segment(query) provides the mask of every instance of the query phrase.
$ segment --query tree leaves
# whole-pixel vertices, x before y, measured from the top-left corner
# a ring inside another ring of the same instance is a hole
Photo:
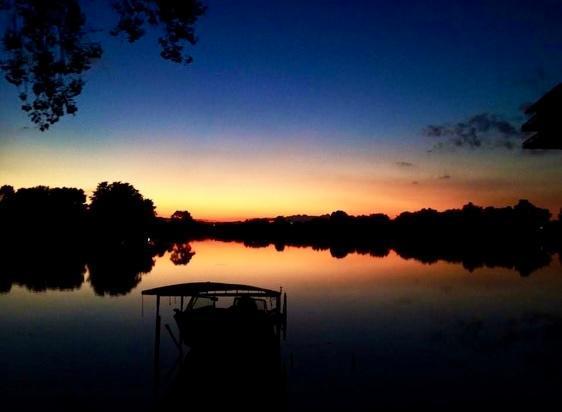
[[[0,66],[6,80],[20,89],[19,97],[22,109],[38,127],[43,132],[65,115],[77,113],[76,99],[81,93],[85,83],[83,76],[102,55],[102,47],[100,43],[87,40],[86,19],[78,0],[0,0],[0,11],[8,12],[9,22],[2,38],[5,59],[0,60]],[[115,0],[114,9],[120,17],[117,27],[111,31],[112,35],[126,34],[129,42],[134,42],[145,34],[145,26],[161,27],[165,33],[159,38],[162,58],[173,62],[188,64],[194,59],[184,51],[186,44],[196,44],[196,38],[193,25],[205,11],[205,7],[197,0],[178,1],[172,0]]]
[[[6,80],[22,89],[19,95],[22,110],[27,112],[32,122],[44,131],[66,114],[74,114],[77,110],[75,98],[82,92],[84,82],[80,75],[89,69],[94,61],[102,56],[102,49],[99,43],[86,41],[84,28],[85,18],[77,0],[58,0],[46,2],[38,0],[14,0],[7,6],[11,13],[11,23],[4,34],[2,42],[7,59],[0,61],[0,68],[4,71]]]
[[[176,1],[172,0],[118,0],[114,4],[114,8],[121,17],[116,28],[110,33],[114,35],[125,34],[129,42],[135,42],[144,35],[146,26],[160,26],[165,33],[158,40],[161,47],[161,57],[176,63],[190,64],[193,60],[192,56],[184,52],[185,46],[189,44],[194,45],[197,41],[193,26],[199,17],[205,13],[206,8],[197,0]]]

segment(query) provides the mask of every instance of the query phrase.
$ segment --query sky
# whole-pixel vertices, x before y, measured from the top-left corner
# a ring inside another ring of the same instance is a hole
[[[403,211],[430,207],[441,210],[469,203],[504,206],[524,198],[557,214],[562,206],[562,153],[524,153],[518,130],[525,118],[520,109],[562,81],[562,2],[557,1],[279,1],[207,0],[208,11],[195,26],[200,41],[190,50],[195,62],[185,67],[160,59],[156,32],[131,45],[124,39],[92,33],[104,45],[104,56],[85,76],[86,86],[78,101],[78,114],[66,117],[44,134],[36,129],[19,109],[16,87],[0,80],[0,184],[10,184],[17,188],[39,185],[81,187],[90,194],[101,181],[127,181],[156,203],[158,215],[168,216],[176,210],[189,210],[196,219],[228,220],[298,214],[321,214],[340,209],[352,214],[386,213],[393,216]],[[103,1],[83,0],[91,29],[109,29],[116,19]],[[479,146],[459,131],[459,126],[474,128]],[[430,126],[443,131],[458,131],[436,137],[428,132]]]

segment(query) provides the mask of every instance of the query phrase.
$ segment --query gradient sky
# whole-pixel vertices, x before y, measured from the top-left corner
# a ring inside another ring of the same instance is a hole
[[[128,181],[156,203],[158,213],[165,217],[177,209],[187,209],[198,219],[224,220],[297,213],[320,214],[342,209],[354,214],[382,212],[394,215],[404,210],[459,207],[470,201],[483,205],[508,205],[523,197],[556,213],[562,205],[562,153],[528,154],[519,149],[447,147],[431,151],[436,141],[422,133],[428,125],[460,122],[482,112],[500,116],[519,126],[523,120],[521,105],[535,100],[562,79],[562,1],[549,1],[277,1],[205,1],[209,10],[196,26],[200,41],[191,51],[195,62],[187,68],[161,60],[153,35],[131,46],[124,40],[101,36],[106,54],[86,76],[87,86],[78,100],[79,113],[62,120],[46,133],[37,131],[18,108],[17,90],[6,82],[0,81],[0,183],[22,187],[38,185],[82,187],[90,193],[100,181]],[[116,17],[93,1],[86,1],[91,28],[109,28]]]

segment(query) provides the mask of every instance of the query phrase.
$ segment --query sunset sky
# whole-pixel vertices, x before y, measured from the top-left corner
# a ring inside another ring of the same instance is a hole
[[[158,214],[166,217],[178,209],[187,209],[198,219],[227,220],[303,213],[322,214],[341,209],[353,214],[383,212],[393,216],[404,210],[459,207],[470,201],[483,205],[509,205],[524,197],[557,213],[562,206],[562,151],[538,154],[521,151],[519,135],[502,133],[506,124],[518,129],[525,118],[520,110],[562,80],[562,2],[558,1],[436,1],[429,9],[420,2],[384,1],[205,1],[209,9],[196,26],[200,42],[190,50],[195,62],[187,68],[161,60],[154,35],[129,46],[125,40],[102,37],[105,55],[86,75],[87,85],[78,100],[77,116],[64,118],[45,134],[36,130],[18,107],[17,88],[0,80],[0,183],[21,187],[40,185],[81,187],[90,193],[100,181],[127,181],[156,203]],[[426,132],[429,125],[448,131],[478,115],[488,122],[476,124],[480,147],[452,141],[459,136],[432,137]],[[115,22],[115,15],[87,1],[91,28],[108,28]]]

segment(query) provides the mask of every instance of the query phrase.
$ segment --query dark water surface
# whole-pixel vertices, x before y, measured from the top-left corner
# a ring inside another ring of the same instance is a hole
[[[396,410],[422,407],[464,409],[479,407],[538,407],[557,402],[562,391],[562,270],[558,254],[553,256],[550,264],[523,278],[513,269],[484,267],[470,272],[458,264],[440,261],[431,265],[401,258],[392,251],[387,257],[353,254],[337,260],[327,251],[289,247],[277,252],[273,246],[252,249],[238,243],[203,241],[190,243],[195,254],[187,265],[175,265],[169,253],[157,258],[151,271],[140,276],[131,292],[113,296],[96,294],[87,270],[82,285],[69,290],[50,289],[37,293],[15,284],[0,297],[0,408],[7,410],[149,410],[156,404],[154,386],[154,298],[141,298],[141,290],[169,284],[200,281],[243,283],[277,290],[281,285],[288,295],[288,327],[286,340],[281,343],[282,384],[267,409],[277,405],[289,410]],[[166,331],[161,331],[160,393],[174,380],[177,351]],[[164,323],[174,327],[171,310],[176,302],[163,297],[161,308]],[[252,387],[248,387],[242,397],[253,398]],[[237,372],[218,368],[217,376]],[[185,409],[189,409],[189,398],[186,394]]]

